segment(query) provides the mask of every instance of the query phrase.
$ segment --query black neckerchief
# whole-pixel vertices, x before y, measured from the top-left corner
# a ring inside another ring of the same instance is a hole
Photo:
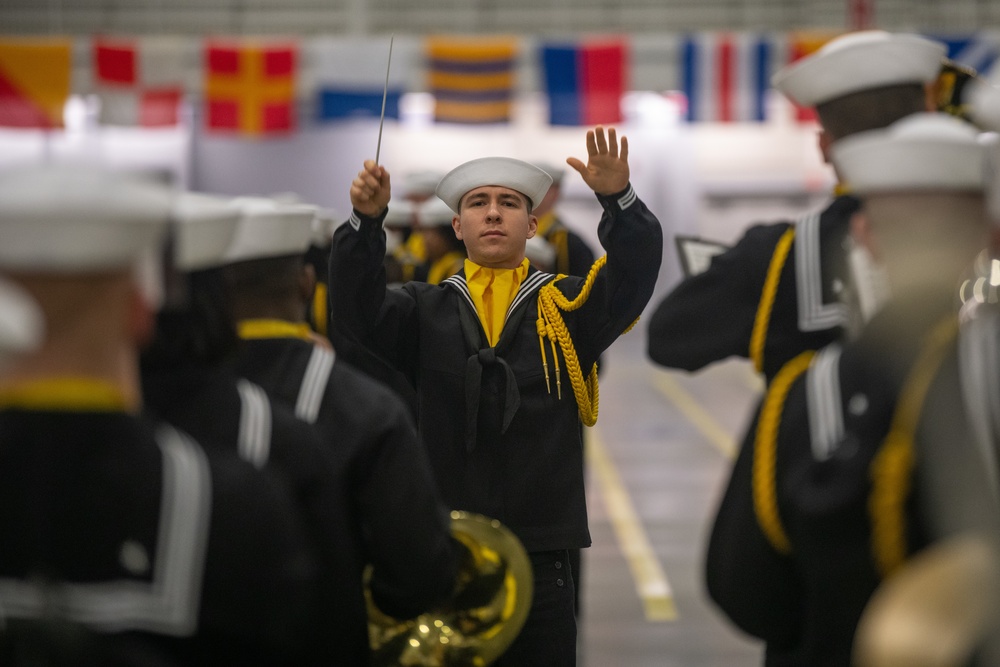
[[[465,439],[467,452],[475,449],[477,439],[478,415],[482,382],[483,367],[499,363],[505,375],[503,414],[501,433],[505,433],[519,408],[520,398],[515,375],[503,356],[509,349],[526,311],[531,296],[556,276],[539,271],[533,267],[529,267],[528,273],[508,309],[499,341],[495,347],[490,346],[467,285],[463,271],[442,282],[457,290],[463,298],[458,306],[458,314],[467,348],[475,352],[467,358],[465,379],[466,421]]]

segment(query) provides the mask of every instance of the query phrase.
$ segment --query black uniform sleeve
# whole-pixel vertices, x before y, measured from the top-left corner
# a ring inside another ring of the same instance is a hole
[[[569,261],[569,275],[585,277],[594,263],[596,258],[592,249],[581,236],[570,230],[567,234],[567,245]]]
[[[292,664],[304,651],[310,631],[308,625],[315,609],[315,587],[318,576],[316,554],[308,544],[305,529],[292,499],[291,491],[282,481],[243,462],[216,456],[212,465],[213,504],[201,608],[201,648],[205,655],[218,657],[197,664]]]
[[[662,258],[663,237],[660,222],[637,196],[630,184],[623,192],[607,196],[597,195],[604,210],[598,229],[598,236],[607,254],[606,264],[595,280],[589,297],[577,313],[570,313],[567,319],[576,321],[573,339],[582,367],[588,370],[601,354],[641,315],[651,296],[656,283]],[[571,277],[558,282],[559,287],[570,300],[579,294],[584,278]]]
[[[650,319],[648,327],[647,352],[652,361],[665,367],[694,371],[714,362],[733,356],[748,358],[752,331],[768,268],[777,243],[789,223],[771,224],[751,227],[737,244],[724,253],[713,257],[709,268],[701,273],[684,279],[658,304]]]
[[[415,302],[408,292],[402,289],[387,289],[384,261],[386,239],[381,224],[386,212],[377,218],[370,218],[354,211],[349,222],[339,227],[333,237],[329,267],[329,290],[331,337],[336,347],[351,349],[366,348],[381,361],[412,378],[418,344]]]
[[[364,425],[371,443],[361,454],[351,481],[362,522],[366,554],[373,567],[370,587],[375,602],[383,612],[398,618],[409,618],[444,600],[454,589],[457,566],[457,545],[451,538],[449,514],[439,495],[428,461],[408,412],[400,400],[388,389],[344,365],[338,364],[336,382],[347,395],[365,398],[353,401],[353,419],[359,426]]]
[[[709,596],[724,614],[741,630],[766,641],[771,650],[794,645],[801,634],[802,605],[802,587],[795,573],[793,559],[777,552],[760,529],[754,510],[752,471],[757,417],[745,437],[714,520],[706,555],[705,578]]]

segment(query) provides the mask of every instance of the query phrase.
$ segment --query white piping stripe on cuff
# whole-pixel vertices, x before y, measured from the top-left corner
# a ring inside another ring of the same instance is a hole
[[[630,182],[628,189],[623,196],[618,199],[617,202],[621,210],[625,210],[633,204],[637,200],[637,196]]]

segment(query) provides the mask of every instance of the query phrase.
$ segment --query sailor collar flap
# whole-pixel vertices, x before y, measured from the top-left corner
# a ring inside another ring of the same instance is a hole
[[[497,347],[489,347],[463,272],[456,274],[441,283],[456,289],[466,306],[459,305],[458,314],[467,348],[473,352],[466,361],[465,389],[466,409],[466,424],[465,439],[467,451],[473,451],[476,445],[483,367],[497,364],[502,368],[505,376],[505,389],[501,433],[506,433],[520,405],[520,398],[516,379],[510,366],[503,357],[503,353],[509,349],[532,296],[543,286],[557,276],[539,271],[532,267],[507,310],[503,329]]]

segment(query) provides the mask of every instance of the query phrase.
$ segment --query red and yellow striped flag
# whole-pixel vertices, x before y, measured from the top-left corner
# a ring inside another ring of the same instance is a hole
[[[55,128],[62,127],[64,106],[70,94],[72,43],[68,38],[9,38],[0,40],[0,126],[14,127]]]
[[[206,126],[209,131],[232,131],[249,135],[280,134],[291,132],[295,127],[295,99],[298,47],[295,43],[267,44],[250,41],[208,41],[205,48],[206,71],[204,89]]]

